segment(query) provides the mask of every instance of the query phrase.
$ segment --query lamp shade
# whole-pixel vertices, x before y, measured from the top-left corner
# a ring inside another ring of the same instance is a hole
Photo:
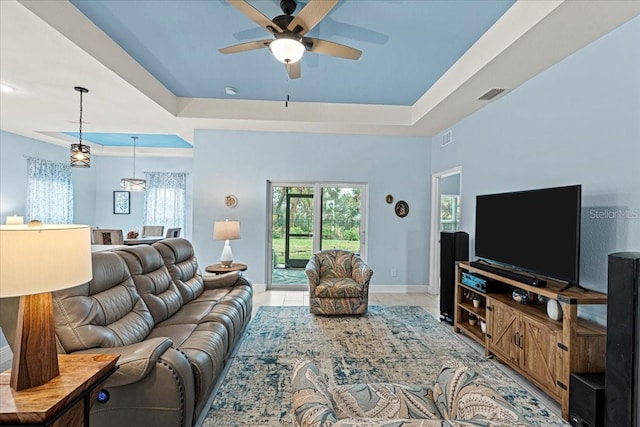
[[[279,61],[283,63],[297,63],[302,57],[306,50],[303,44],[299,41],[295,39],[286,37],[281,37],[269,43],[269,48],[274,57]]]
[[[146,180],[137,178],[121,178],[121,189],[128,191],[146,191]]]
[[[236,220],[231,221],[227,220],[225,221],[215,221],[214,226],[213,240],[233,240],[240,239],[240,221]]]
[[[26,225],[0,225],[0,298],[43,293],[68,288],[87,282],[92,279],[91,242],[89,225],[44,225],[33,227]]]

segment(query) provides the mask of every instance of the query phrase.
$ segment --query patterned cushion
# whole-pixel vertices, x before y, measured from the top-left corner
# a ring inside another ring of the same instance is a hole
[[[488,385],[486,381],[475,372],[454,361],[450,366],[443,366],[433,390],[433,398],[442,418],[452,420],[492,420],[501,421],[497,423],[487,423],[481,425],[502,426],[524,426],[529,425],[497,392]]]
[[[351,279],[343,278],[328,278],[322,277],[319,282],[314,291],[314,296],[322,298],[362,298],[364,289],[362,285],[360,285]]]
[[[390,419],[397,418],[424,419],[440,419],[440,415],[433,401],[432,390],[428,387],[417,385],[404,385],[385,383],[372,383],[368,384],[353,384],[340,386],[329,389],[335,403],[335,411],[339,418],[352,418],[357,417]]]
[[[352,278],[352,257],[353,253],[351,252],[340,250],[328,250],[319,252],[317,255],[320,262],[320,277],[326,277],[330,278],[332,277],[343,278],[345,277]]]

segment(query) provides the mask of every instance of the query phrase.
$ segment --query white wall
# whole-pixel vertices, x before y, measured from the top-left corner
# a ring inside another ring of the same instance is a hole
[[[316,134],[216,131],[198,130],[195,135],[194,162],[194,229],[193,240],[201,265],[217,262],[223,243],[212,241],[213,220],[228,219],[240,219],[242,239],[232,242],[234,258],[249,265],[246,276],[255,283],[266,284],[266,268],[265,245],[266,235],[267,181],[329,181],[360,182],[369,183],[368,244],[368,262],[374,270],[372,284],[397,285],[426,285],[428,275],[428,254],[430,182],[429,138]],[[395,215],[393,205],[385,202],[386,194],[392,194],[396,200],[406,200],[410,207],[409,215],[401,220]],[[238,207],[231,209],[223,205],[224,194],[235,194],[239,200]],[[397,277],[391,277],[391,269],[397,269]]]
[[[607,255],[612,252],[640,249],[640,54],[637,47],[640,36],[640,18],[636,18],[536,77],[517,89],[453,126],[453,143],[443,147],[436,143],[432,144],[432,168],[435,172],[462,165],[464,173],[462,194],[464,230],[470,232],[472,250],[475,222],[475,196],[480,194],[576,184],[582,184],[581,263],[580,273],[582,286],[607,292]],[[605,309],[582,311],[586,316],[595,318],[602,323],[606,322]]]

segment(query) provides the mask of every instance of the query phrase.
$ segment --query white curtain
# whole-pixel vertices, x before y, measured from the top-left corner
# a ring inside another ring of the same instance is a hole
[[[144,222],[145,225],[162,225],[166,228],[182,228],[184,235],[186,198],[186,173],[145,172],[145,178],[147,182],[145,195]]]
[[[26,221],[38,220],[48,224],[73,224],[73,185],[71,168],[68,164],[58,163],[36,158],[28,157],[27,161],[28,173]]]

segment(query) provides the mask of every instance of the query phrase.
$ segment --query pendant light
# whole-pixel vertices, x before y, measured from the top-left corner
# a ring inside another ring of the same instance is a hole
[[[146,179],[139,179],[135,178],[135,170],[136,148],[136,142],[138,137],[132,135],[133,145],[133,177],[129,178],[121,178],[121,189],[129,191],[146,191]]]
[[[86,168],[90,168],[90,146],[82,144],[82,116],[83,110],[82,97],[83,93],[88,93],[88,89],[77,86],[73,88],[80,93],[80,107],[79,130],[79,142],[76,144],[71,144],[70,151],[70,167]]]

